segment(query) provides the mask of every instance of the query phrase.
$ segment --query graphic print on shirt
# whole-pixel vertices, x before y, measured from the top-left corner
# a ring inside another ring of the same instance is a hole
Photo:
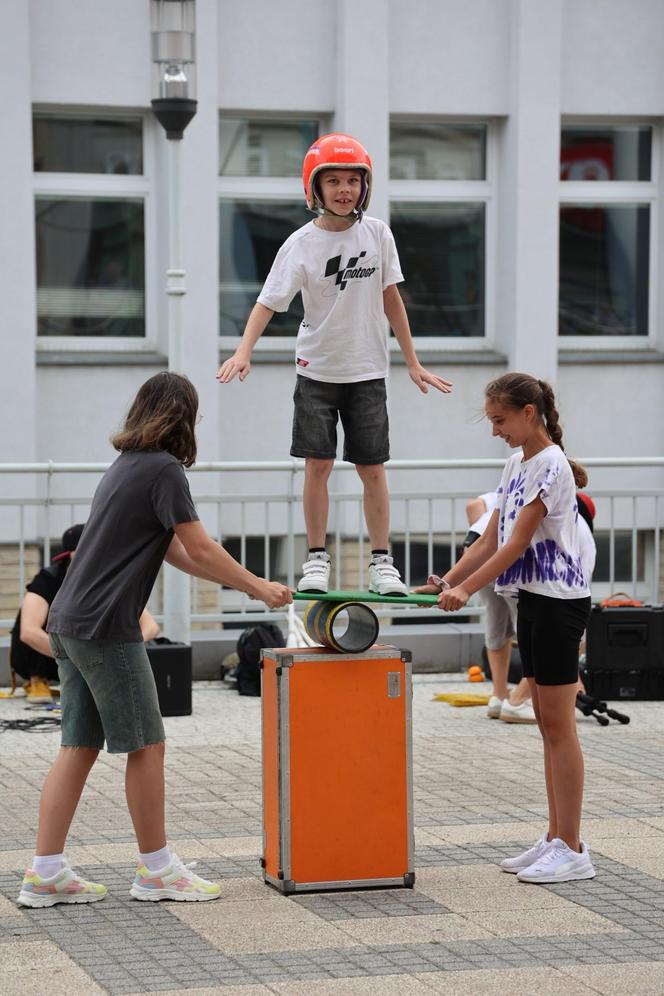
[[[572,556],[561,548],[553,539],[545,539],[534,543],[508,568],[497,579],[497,585],[506,586],[535,581],[544,582],[560,582],[570,588],[585,584],[586,580],[580,559]],[[506,518],[513,523],[524,504],[524,495],[526,484],[526,477],[520,469],[516,476],[510,480],[505,490],[501,486],[497,493],[506,496],[503,513],[499,519],[500,541],[502,545],[505,541],[505,524]],[[537,485],[540,492],[547,492],[558,477],[558,469],[548,466]],[[576,522],[577,507],[575,502],[573,508]]]
[[[348,281],[371,277],[378,267],[378,257],[374,255],[371,259],[364,260],[362,265],[358,266],[359,261],[366,257],[366,251],[361,251],[358,256],[350,257],[345,265],[341,264],[341,255],[330,258],[325,265],[324,278],[335,277],[335,282],[323,291],[323,296],[329,296],[336,293],[337,288],[342,291],[346,288]]]

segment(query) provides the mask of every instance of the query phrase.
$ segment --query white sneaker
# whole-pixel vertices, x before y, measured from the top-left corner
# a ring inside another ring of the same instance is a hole
[[[487,717],[491,719],[497,719],[501,717],[501,710],[504,701],[496,696],[491,696],[487,709]]]
[[[594,877],[596,873],[590,859],[588,850],[585,844],[581,841],[581,853],[574,852],[561,838],[554,838],[547,849],[534,863],[518,872],[517,877],[519,881],[533,883],[553,883],[589,879]]]
[[[513,874],[530,867],[535,862],[549,849],[551,842],[547,840],[546,832],[535,844],[534,846],[517,856],[512,858],[507,858],[500,862],[500,866],[503,871]]]
[[[398,596],[407,594],[407,588],[401,577],[399,571],[393,566],[393,558],[388,555],[381,555],[370,562],[368,575],[369,579],[369,591],[383,595],[394,595]]]
[[[326,553],[315,553],[310,555],[302,566],[303,574],[297,585],[297,592],[317,594],[324,594],[328,592],[331,569],[330,556]]]
[[[503,701],[499,718],[503,721],[509,723],[536,724],[537,720],[535,714],[531,701],[527,700],[519,705],[511,705],[507,699]]]

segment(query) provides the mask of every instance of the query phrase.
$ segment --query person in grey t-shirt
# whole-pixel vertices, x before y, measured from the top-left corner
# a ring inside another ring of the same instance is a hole
[[[127,753],[126,796],[139,847],[139,867],[130,894],[140,900],[178,899],[209,900],[219,897],[219,885],[198,877],[170,850],[165,837],[164,800],[164,732],[153,674],[144,648],[139,620],[164,559],[190,575],[238,589],[276,609],[293,601],[289,587],[252,575],[208,535],[199,521],[184,472],[196,459],[197,392],[188,379],[175,373],[160,373],[144,383],[133,401],[122,430],[111,441],[120,454],[99,483],[73,562],[50,608],[47,630],[60,673],[62,712],[62,747],[42,787],[36,855],[23,880],[18,902],[27,906],[48,906],[61,902],[91,902],[105,898],[105,886],[85,881],[70,868],[64,858],[64,844],[86,779],[104,743],[110,753]]]

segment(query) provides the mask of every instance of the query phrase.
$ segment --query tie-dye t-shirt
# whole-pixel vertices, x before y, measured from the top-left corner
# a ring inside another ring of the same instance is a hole
[[[553,444],[525,461],[519,451],[506,462],[498,492],[500,497],[498,532],[499,547],[510,539],[520,510],[539,496],[547,508],[547,513],[532,537],[530,544],[521,557],[497,578],[495,590],[502,594],[516,594],[519,589],[554,597],[571,599],[588,596],[590,592],[581,558],[581,541],[575,484],[571,468],[561,448]]]

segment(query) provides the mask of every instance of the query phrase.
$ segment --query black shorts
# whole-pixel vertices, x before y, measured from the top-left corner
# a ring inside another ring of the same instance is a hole
[[[576,683],[579,675],[579,646],[590,614],[591,596],[572,599],[555,598],[520,589],[518,600],[517,635],[524,676],[534,678],[537,685],[563,685]]]
[[[383,464],[389,459],[389,426],[386,403],[386,388],[384,378],[350,383],[327,383],[298,375],[294,395],[294,413],[291,455],[304,458],[335,459],[337,454],[337,422],[340,417],[344,432],[344,444],[343,459],[354,464]]]

